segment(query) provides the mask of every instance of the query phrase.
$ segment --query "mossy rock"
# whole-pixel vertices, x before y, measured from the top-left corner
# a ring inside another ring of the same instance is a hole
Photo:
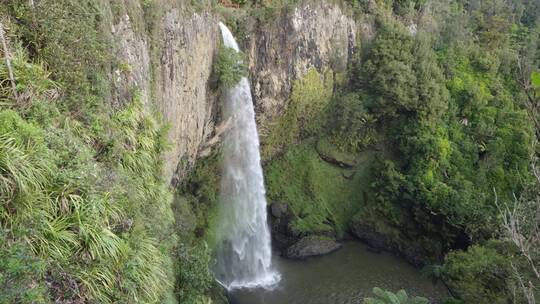
[[[328,254],[341,248],[341,244],[337,243],[334,239],[324,236],[308,236],[310,237],[305,237],[293,245],[288,248],[284,253],[287,258],[296,259],[303,259],[312,256],[316,256]]]
[[[351,168],[355,167],[357,163],[356,159],[356,155],[349,153],[341,151],[334,145],[330,141],[328,138],[322,138],[317,141],[316,149],[320,157],[327,162],[342,168]]]

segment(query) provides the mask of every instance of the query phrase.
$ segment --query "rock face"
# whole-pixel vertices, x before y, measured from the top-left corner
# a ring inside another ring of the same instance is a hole
[[[429,260],[429,256],[420,246],[416,245],[414,241],[407,242],[407,246],[402,246],[397,242],[391,239],[387,236],[379,232],[372,226],[355,220],[350,224],[351,231],[356,237],[367,244],[376,251],[387,251],[402,257],[413,265],[420,267],[425,266]]]
[[[218,93],[211,89],[212,66],[220,39],[217,16],[206,12],[193,13],[181,8],[170,9],[163,14],[158,21],[154,21],[158,26],[157,37],[150,38],[137,24],[144,23],[144,14],[139,2],[133,3],[128,13],[117,18],[111,29],[116,46],[115,53],[120,65],[112,69],[114,105],[120,107],[130,102],[134,91],[138,91],[141,99],[149,111],[158,110],[170,126],[169,140],[173,147],[164,155],[165,178],[173,182],[180,181],[185,177],[218,124],[219,102]],[[353,19],[345,15],[338,6],[321,0],[302,5],[281,15],[269,24],[260,25],[251,35],[244,48],[249,58],[249,68],[259,129],[263,141],[268,126],[286,110],[293,81],[303,76],[311,67],[321,72],[328,68],[343,72],[356,48],[357,26]]]
[[[350,60],[356,46],[357,25],[353,19],[346,16],[337,5],[326,3],[322,1],[312,2],[302,5],[289,12],[285,13],[271,23],[260,27],[251,37],[247,44],[246,51],[250,60],[249,66],[259,130],[264,141],[268,126],[277,118],[281,116],[287,108],[289,96],[294,80],[303,77],[311,67],[321,72],[328,68],[338,71],[343,71]]]
[[[113,70],[112,80],[114,89],[113,92],[113,101],[115,107],[125,106],[133,97],[133,93],[134,89],[140,92],[141,101],[146,105],[149,105],[150,91],[150,63],[149,48],[147,38],[141,35],[138,35],[134,29],[129,15],[125,14],[120,18],[118,23],[112,25],[112,33],[116,44],[115,55],[122,64]]]
[[[187,13],[177,8],[165,13],[160,22],[159,37],[153,38],[160,43],[155,46],[157,53],[152,61],[148,37],[135,31],[130,17],[126,14],[120,17],[119,22],[113,25],[111,30],[116,44],[116,55],[122,66],[113,70],[112,77],[115,90],[113,94],[115,106],[123,106],[132,100],[134,90],[139,92],[142,101],[148,111],[157,109],[170,127],[168,140],[173,145],[165,155],[165,179],[174,181],[182,179],[193,165],[201,148],[213,131],[218,102],[217,94],[211,90],[209,86],[213,62],[219,40],[217,18],[209,13]],[[138,5],[139,15],[142,16],[142,8]]]
[[[218,98],[209,88],[209,81],[212,71],[212,66],[218,40],[218,32],[217,19],[209,14],[192,14],[184,17],[179,11],[173,10],[164,15],[162,36],[157,40],[163,43],[156,72],[156,103],[165,120],[170,124],[169,140],[172,144],[172,149],[165,155],[166,170],[165,174],[167,178],[173,177],[181,180],[193,165],[200,149],[213,131]]]
[[[295,259],[302,259],[307,257],[327,254],[341,248],[341,244],[338,243],[334,240],[314,236],[316,237],[305,237],[291,246],[285,250],[284,255],[285,257]]]

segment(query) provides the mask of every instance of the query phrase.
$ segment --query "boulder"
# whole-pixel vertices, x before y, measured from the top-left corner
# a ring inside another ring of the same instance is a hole
[[[418,267],[422,267],[429,263],[429,256],[421,246],[416,242],[412,240],[405,243],[396,241],[396,240],[378,231],[374,226],[355,220],[354,219],[350,226],[352,234],[360,240],[370,246],[371,251],[376,252],[386,251],[402,257],[411,264]]]
[[[303,259],[311,256],[315,256],[327,254],[341,248],[341,244],[337,243],[335,240],[324,237],[312,236],[308,237],[305,237],[291,246],[285,250],[284,255],[285,257],[293,259]]]
[[[282,217],[287,215],[288,213],[288,206],[286,203],[274,202],[271,206],[271,214],[276,218],[282,218]]]

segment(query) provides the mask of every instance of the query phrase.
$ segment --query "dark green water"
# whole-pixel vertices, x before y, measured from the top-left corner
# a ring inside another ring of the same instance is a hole
[[[358,242],[348,242],[339,250],[329,255],[298,261],[285,259],[274,255],[274,264],[282,275],[280,285],[271,291],[262,289],[240,290],[233,292],[230,296],[233,304],[351,304],[362,303],[362,299],[367,296],[371,296],[371,290],[376,286],[394,291],[405,289],[411,295],[423,296],[429,298],[435,303],[441,298],[447,295],[446,291],[441,285],[434,286],[429,279],[423,277],[418,269],[411,266],[401,259],[386,253],[376,253],[368,251],[366,246]]]

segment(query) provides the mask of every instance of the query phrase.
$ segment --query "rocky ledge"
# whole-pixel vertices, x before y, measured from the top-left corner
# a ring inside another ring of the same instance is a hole
[[[377,252],[386,251],[402,257],[414,266],[421,267],[425,266],[429,260],[427,253],[419,246],[411,242],[404,246],[387,236],[379,232],[373,226],[357,221],[353,221],[350,226],[352,234],[360,240],[368,245],[373,250]]]
[[[295,217],[290,211],[286,203],[276,202],[270,206],[270,210],[272,225],[272,233],[274,245],[279,249],[284,257],[295,259],[302,259],[307,257],[327,254],[340,248],[342,246],[335,239],[335,234],[330,231],[326,232],[322,231],[315,235],[313,234],[308,235],[304,233],[294,230],[290,224]]]

